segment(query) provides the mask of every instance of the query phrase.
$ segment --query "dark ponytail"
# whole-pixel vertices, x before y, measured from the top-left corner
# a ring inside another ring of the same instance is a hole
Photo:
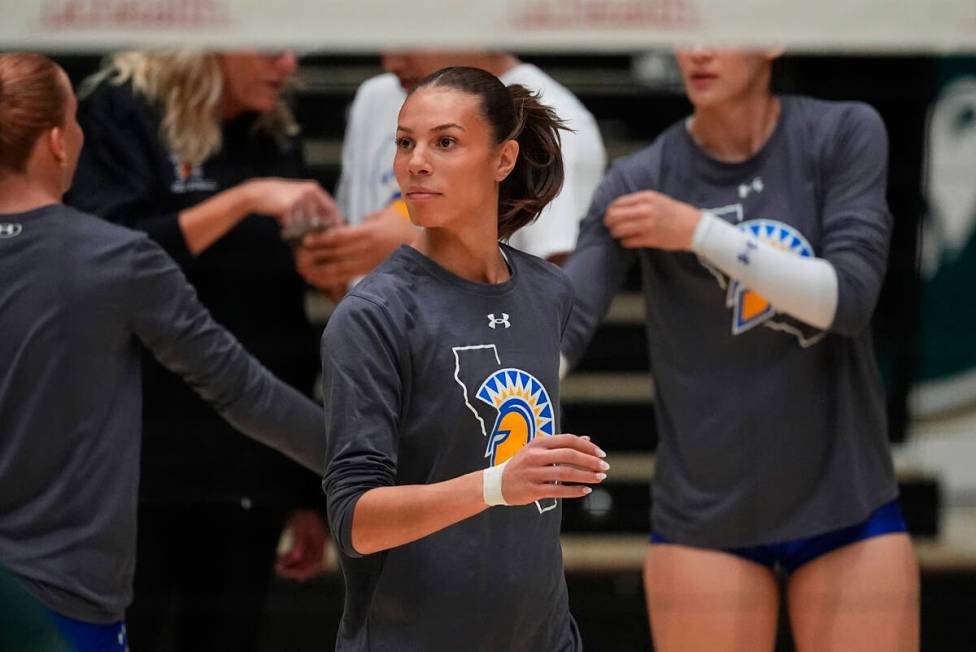
[[[516,115],[516,127],[509,137],[519,143],[519,154],[515,167],[501,185],[499,195],[499,238],[506,239],[522,227],[534,221],[548,203],[557,196],[563,185],[564,173],[559,130],[567,128],[550,107],[541,103],[537,93],[533,93],[521,85],[513,85],[508,87]]]
[[[481,69],[465,67],[450,67],[433,73],[419,83],[413,91],[428,86],[451,88],[477,96],[480,100],[481,114],[492,130],[496,144],[515,139],[519,145],[519,154],[513,170],[499,186],[498,229],[500,239],[507,239],[519,229],[535,220],[548,203],[554,199],[561,189],[564,177],[559,130],[568,128],[549,106],[541,103],[538,95],[519,85],[506,86],[493,75]]]

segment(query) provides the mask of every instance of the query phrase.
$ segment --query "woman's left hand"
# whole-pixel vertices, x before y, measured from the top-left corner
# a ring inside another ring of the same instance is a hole
[[[686,251],[691,249],[692,237],[701,217],[701,210],[660,193],[652,191],[641,191],[619,197],[610,204],[604,216],[604,223],[612,235],[626,248],[653,248],[669,250]]]

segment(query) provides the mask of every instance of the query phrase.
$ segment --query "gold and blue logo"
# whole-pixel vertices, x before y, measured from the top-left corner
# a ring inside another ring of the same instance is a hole
[[[733,279],[727,288],[726,306],[733,309],[733,321],[732,328],[733,334],[738,335],[766,322],[776,314],[776,309],[765,298]],[[739,230],[751,235],[760,241],[802,257],[811,257],[815,254],[810,244],[795,227],[774,220],[758,219],[742,222],[736,225]]]
[[[538,379],[523,370],[507,368],[492,373],[482,384],[476,394],[479,400],[496,409],[498,414],[491,432],[485,455],[491,466],[504,463],[537,436],[552,436],[554,427],[553,407],[546,389]]]

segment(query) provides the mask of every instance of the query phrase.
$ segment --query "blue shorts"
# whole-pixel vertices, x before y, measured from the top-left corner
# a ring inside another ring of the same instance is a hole
[[[125,652],[128,644],[125,620],[109,624],[96,624],[72,619],[45,608],[48,617],[55,625],[65,640],[75,652]]]
[[[908,532],[898,501],[894,500],[881,506],[872,512],[866,520],[858,524],[806,538],[792,540],[780,543],[746,547],[722,549],[722,551],[760,564],[774,570],[778,567],[788,573],[792,573],[803,565],[819,557],[849,544],[886,534]],[[672,542],[656,532],[652,532],[650,538],[651,544],[664,544]]]

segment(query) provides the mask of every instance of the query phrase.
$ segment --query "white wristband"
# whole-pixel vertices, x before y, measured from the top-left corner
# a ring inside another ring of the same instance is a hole
[[[499,465],[493,466],[483,471],[483,495],[485,503],[490,506],[503,505],[508,505],[502,493],[502,478],[505,467],[509,461],[507,461]]]

